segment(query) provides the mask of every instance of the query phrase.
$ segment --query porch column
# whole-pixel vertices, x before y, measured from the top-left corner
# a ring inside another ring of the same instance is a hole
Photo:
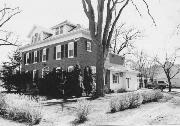
[[[106,70],[105,82],[105,86],[109,89],[110,89],[110,70]]]

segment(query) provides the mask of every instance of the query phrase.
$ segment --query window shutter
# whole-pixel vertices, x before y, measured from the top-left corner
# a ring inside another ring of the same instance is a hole
[[[39,51],[37,51],[37,62],[39,62]]]
[[[24,53],[24,64],[26,64],[26,53]]]
[[[29,62],[28,62],[30,65],[31,61],[31,56],[32,58],[31,53],[29,53]]]
[[[51,71],[56,72],[56,68],[52,68],[54,69]]]
[[[87,50],[87,39],[85,42],[85,50]]]
[[[67,59],[68,55],[68,44],[65,44],[65,56]]]
[[[74,42],[74,57],[77,57],[77,42]]]
[[[33,81],[33,71],[30,71],[30,75],[31,79],[30,81]]]
[[[64,56],[64,45],[61,45],[61,57],[63,60]]]
[[[47,48],[46,51],[46,61],[48,61],[49,53],[49,48]]]
[[[53,58],[56,59],[56,45],[54,48],[54,54]]]
[[[35,78],[38,79],[39,77],[39,70],[36,70],[36,73]]]
[[[34,52],[32,52],[32,60],[31,60],[33,64],[34,62]]]
[[[40,60],[38,61],[42,62],[42,54],[43,50],[41,48],[40,53],[40,58],[39,56]]]

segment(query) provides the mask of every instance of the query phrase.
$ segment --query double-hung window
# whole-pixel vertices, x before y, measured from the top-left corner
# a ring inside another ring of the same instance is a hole
[[[49,73],[49,66],[48,68],[47,66],[43,68],[42,71],[42,78]]]
[[[26,53],[26,64],[29,64],[29,53],[30,52]]]
[[[72,72],[74,68],[74,66],[69,66],[68,68],[68,72]]]
[[[36,70],[33,70],[33,82],[35,80]]]
[[[44,48],[43,51],[42,58],[42,62],[46,62],[46,48]]]
[[[92,73],[95,74],[96,72],[96,66],[91,66]]]
[[[59,34],[63,34],[63,26],[60,26],[59,30]]]
[[[57,45],[59,46],[56,46],[56,60],[60,60],[61,58],[61,45]]]
[[[35,44],[38,40],[38,33],[35,33],[34,38],[34,42]]]
[[[68,45],[68,58],[73,58],[74,56],[74,42],[70,42]]]
[[[119,83],[119,76],[117,74],[113,74],[113,83]]]
[[[89,50],[91,53],[91,42],[89,41],[87,41],[87,48],[86,46],[88,52]]]
[[[34,51],[34,63],[37,63],[37,51]]]
[[[55,35],[59,35],[59,28],[58,26],[55,30]]]

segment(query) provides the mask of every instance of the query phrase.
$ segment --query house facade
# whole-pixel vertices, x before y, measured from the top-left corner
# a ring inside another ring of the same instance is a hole
[[[46,71],[52,71],[53,69],[57,69],[61,68],[64,70],[68,70],[72,69],[74,65],[79,64],[82,70],[86,66],[90,66],[95,73],[96,69],[96,44],[91,41],[89,30],[84,28],[80,24],[75,25],[67,21],[65,21],[51,28],[52,29],[48,29],[38,26],[34,26],[30,32],[28,36],[31,40],[30,44],[21,47],[20,49],[22,56],[21,71],[31,71],[33,79],[37,73],[38,77],[43,77]],[[128,78],[132,78],[129,73],[134,74],[133,78],[138,77],[132,72],[128,72],[124,66],[124,57],[109,53],[105,65],[107,72],[105,81],[106,87],[113,89],[116,88],[126,88],[126,84],[127,82],[130,88],[130,82],[134,79],[126,79]],[[136,88],[132,88],[132,90],[136,90]],[[118,67],[118,72],[117,70]]]

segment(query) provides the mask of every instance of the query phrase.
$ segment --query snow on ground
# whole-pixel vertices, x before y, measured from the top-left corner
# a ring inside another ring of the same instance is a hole
[[[129,109],[122,111],[114,113],[109,113],[109,102],[111,98],[118,94],[109,94],[102,98],[99,98],[95,100],[90,101],[90,113],[88,116],[88,120],[84,123],[79,125],[81,126],[108,125],[168,125],[174,124],[176,125],[180,125],[180,91],[174,89],[172,93],[163,92],[167,97],[169,96],[174,97],[165,103],[165,100],[161,100],[160,102],[155,102],[144,104],[137,108],[131,109]],[[43,112],[44,114],[42,122],[38,125],[36,126],[67,126],[72,125],[72,123],[76,118],[76,108],[77,106],[76,99],[72,99],[67,102],[63,104],[62,105],[63,101],[60,99],[51,99],[53,100],[48,100],[44,102],[43,103]],[[24,126],[24,124],[18,124],[18,123],[0,118],[0,126]]]
[[[20,125],[20,123],[9,120],[4,119],[0,117],[0,126],[26,126],[26,125],[21,123]]]
[[[79,126],[81,126],[108,125],[160,125],[158,124],[164,125],[169,124],[167,125],[175,124],[179,124],[180,126],[180,97],[175,96],[174,98],[167,102],[163,102],[163,100],[160,102],[154,102],[141,105],[139,108],[131,109],[126,110],[124,111],[113,113],[108,113],[109,100],[112,97],[117,94],[112,94],[110,95],[106,95],[105,97],[96,99],[97,100],[92,100],[90,104],[91,104],[90,114],[88,116],[88,121],[87,121]],[[52,116],[53,114],[50,114],[46,115],[46,119],[50,118],[51,122],[53,122],[53,126],[64,125],[62,126],[71,125],[73,124],[71,123],[75,120],[76,116],[75,118],[76,103],[75,102],[71,102],[64,105],[64,109],[62,112],[61,104],[56,101],[54,105],[51,104],[50,106],[45,106],[46,110],[46,111],[54,113],[54,117]]]

